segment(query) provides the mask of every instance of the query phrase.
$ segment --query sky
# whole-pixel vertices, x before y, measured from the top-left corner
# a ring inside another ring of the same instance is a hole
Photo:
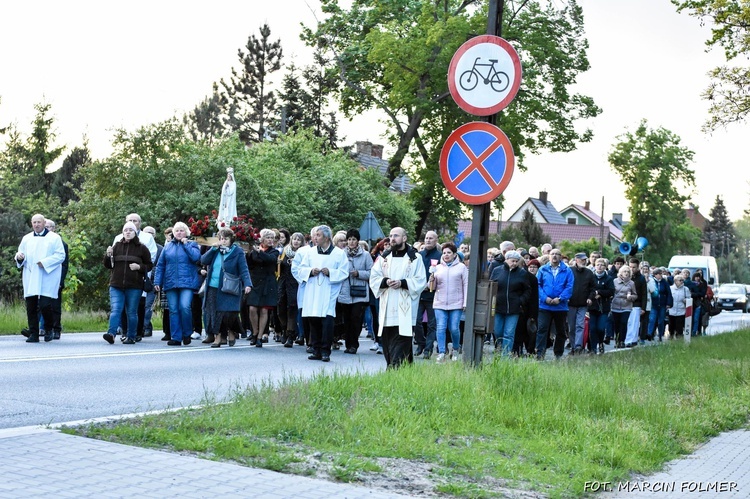
[[[0,128],[12,123],[28,135],[36,103],[49,102],[56,122],[57,144],[73,149],[87,139],[94,159],[108,156],[114,128],[132,129],[186,113],[211,92],[212,83],[230,75],[231,68],[237,65],[237,51],[264,22],[269,24],[273,38],[281,38],[285,61],[303,65],[310,59],[310,50],[299,40],[300,24],[312,26],[321,15],[318,0],[230,1],[165,0],[118,3],[95,0],[38,0],[31,2],[0,1]],[[733,221],[741,218],[748,204],[750,172],[743,147],[750,130],[744,123],[708,135],[700,130],[707,117],[708,104],[699,97],[709,82],[707,71],[724,62],[722,50],[705,51],[710,30],[685,13],[679,15],[669,0],[578,0],[583,9],[591,69],[579,77],[575,90],[592,97],[603,110],[599,117],[576,126],[594,130],[594,140],[569,153],[546,153],[526,156],[527,172],[516,171],[505,193],[506,200],[503,218],[509,217],[528,197],[537,197],[543,189],[557,209],[588,201],[598,213],[604,196],[604,217],[623,212],[628,220],[624,187],[607,163],[607,156],[621,133],[634,130],[643,118],[654,128],[664,127],[682,138],[682,144],[695,152],[696,192],[688,194],[706,217],[720,195]],[[342,123],[340,135],[345,137],[347,146],[360,139],[385,144],[382,134],[386,128],[374,111]],[[385,155],[395,150],[386,144]],[[280,83],[282,70],[274,78]]]

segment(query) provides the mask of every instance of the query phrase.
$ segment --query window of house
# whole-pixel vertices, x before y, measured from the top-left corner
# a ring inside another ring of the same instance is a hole
[[[572,225],[576,225],[577,223],[577,218],[575,217],[571,217],[567,218],[567,223]]]

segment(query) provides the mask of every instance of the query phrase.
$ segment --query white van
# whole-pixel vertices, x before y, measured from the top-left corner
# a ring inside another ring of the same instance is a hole
[[[691,276],[697,270],[701,270],[704,278],[712,287],[717,287],[720,283],[718,268],[715,258],[710,256],[692,255],[675,255],[670,260],[668,268],[670,272],[679,269],[683,270],[686,268],[690,270]]]

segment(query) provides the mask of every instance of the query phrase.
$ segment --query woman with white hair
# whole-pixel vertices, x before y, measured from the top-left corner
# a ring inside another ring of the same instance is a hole
[[[187,345],[191,344],[192,322],[192,302],[194,292],[199,289],[201,282],[198,265],[200,258],[200,249],[197,243],[188,239],[189,229],[184,222],[176,222],[172,229],[172,240],[166,244],[157,263],[156,271],[154,277],[154,290],[158,292],[163,289],[166,293],[170,312],[171,339],[167,344],[171,346]]]
[[[252,282],[254,286],[248,296],[249,317],[253,334],[248,340],[253,341],[256,347],[262,347],[264,342],[268,342],[268,336],[264,333],[271,311],[278,305],[278,293],[276,275],[279,253],[275,245],[276,234],[272,229],[262,229],[260,233],[259,247],[253,249],[246,256]]]

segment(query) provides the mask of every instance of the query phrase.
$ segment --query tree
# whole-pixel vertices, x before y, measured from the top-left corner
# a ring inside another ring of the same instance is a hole
[[[67,205],[71,201],[78,201],[78,192],[82,183],[82,179],[79,173],[80,169],[90,164],[91,158],[87,143],[83,147],[75,147],[65,159],[61,167],[54,172],[50,193],[54,196],[58,198],[63,206]]]
[[[711,256],[725,258],[734,253],[737,247],[737,236],[733,224],[729,218],[727,211],[722,199],[717,195],[715,203],[709,214],[709,218],[703,231],[704,239],[711,243]]]
[[[206,98],[191,111],[183,116],[183,123],[192,140],[197,142],[202,141],[210,145],[216,140],[226,135],[223,127],[222,116],[222,98],[219,92],[217,84],[214,82],[212,95]]]
[[[405,172],[412,174],[420,185],[413,195],[420,216],[416,231],[421,234],[432,211],[440,214],[436,218],[447,226],[455,227],[456,213],[462,209],[456,200],[439,194],[445,191],[437,173],[440,148],[452,130],[471,119],[456,106],[449,97],[446,76],[450,59],[458,47],[471,36],[485,31],[487,15],[481,0],[448,0],[441,2],[422,0],[354,0],[349,8],[340,7],[338,0],[322,0],[322,8],[327,17],[313,29],[306,28],[302,36],[310,46],[323,48],[331,55],[342,84],[338,91],[342,111],[349,117],[370,109],[380,109],[388,126],[388,138],[397,150],[389,162],[388,183]],[[503,36],[516,46],[523,62],[524,72],[521,89],[513,104],[503,112],[497,123],[510,138],[522,170],[524,154],[543,150],[566,151],[574,149],[577,143],[589,141],[593,135],[590,130],[576,130],[575,121],[599,115],[600,110],[590,97],[569,92],[579,75],[590,67],[585,53],[589,45],[584,37],[582,10],[573,0],[562,8],[543,0],[531,0],[518,3],[508,3],[502,20]]]
[[[641,235],[649,240],[648,256],[652,264],[667,264],[672,255],[680,253],[694,254],[700,247],[700,231],[689,224],[683,206],[690,197],[680,192],[691,192],[695,187],[694,173],[689,166],[694,154],[691,150],[681,146],[679,137],[664,128],[649,129],[644,119],[634,132],[627,132],[619,137],[608,157],[612,169],[620,175],[630,207],[631,220],[625,229],[626,240],[631,241]]]
[[[692,16],[700,18],[702,23],[711,24],[712,37],[705,44],[710,48],[718,46],[723,47],[727,61],[733,61],[739,56],[750,56],[750,3],[746,0],[671,0],[678,8],[678,12],[686,11]],[[702,97],[710,102],[709,119],[704,126],[709,131],[738,122],[745,122],[750,112],[750,67],[738,65],[723,65],[712,70],[709,74],[712,80],[709,86],[703,93]]]
[[[533,213],[530,209],[525,209],[522,215],[522,219],[518,226],[518,228],[522,235],[521,241],[528,245],[540,246],[542,244],[551,242],[551,238],[546,234],[543,231],[540,225],[536,223]]]
[[[247,144],[254,142],[261,142],[268,135],[270,122],[277,112],[276,98],[270,87],[270,75],[281,68],[282,50],[280,40],[270,41],[271,30],[266,23],[260,29],[260,38],[250,35],[244,51],[241,47],[237,52],[241,65],[240,72],[233,68],[229,82],[221,80],[223,91],[221,103],[225,115],[224,127],[232,132],[238,132],[241,140]]]

